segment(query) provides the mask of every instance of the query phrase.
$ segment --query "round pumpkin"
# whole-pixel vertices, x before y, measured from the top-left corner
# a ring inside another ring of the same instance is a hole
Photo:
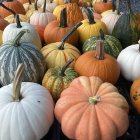
[[[140,114],[140,105],[139,107],[140,101],[140,77],[139,77],[135,80],[134,81],[131,86],[130,93],[131,100],[133,104],[133,105],[138,113]]]
[[[13,80],[14,76],[14,72],[16,69],[19,63],[23,63],[25,66],[25,73],[23,79],[23,81],[28,82],[34,82],[38,83],[41,82],[45,73],[46,67],[44,58],[40,51],[34,45],[30,43],[25,41],[20,42],[20,38],[27,32],[28,35],[28,31],[25,31],[26,30],[19,32],[15,38],[13,40],[3,43],[1,48],[0,49],[0,71],[0,81],[1,85],[5,85],[10,84]]]
[[[57,66],[59,67],[63,67],[64,64],[71,58],[75,59],[74,60],[72,64],[69,66],[73,67],[77,59],[80,55],[80,51],[74,46],[68,43],[66,43],[66,41],[71,34],[82,24],[81,22],[79,23],[72,28],[66,35],[61,42],[51,43],[45,46],[41,49],[41,51],[45,59],[47,66],[47,68],[53,68]]]
[[[2,30],[3,31],[8,24],[9,26],[9,23],[0,16],[0,30]]]
[[[51,96],[50,95],[49,91],[42,86],[36,83],[28,82],[20,82],[22,81],[23,69],[21,66],[19,66],[15,75],[15,78],[12,84],[7,85],[1,88],[0,89],[0,119],[1,126],[0,127],[0,133],[1,139],[6,140],[38,140],[42,138],[49,130],[53,122],[54,118],[53,112],[54,108],[54,104]]]
[[[114,57],[117,58],[122,49],[122,46],[119,40],[113,36],[109,35],[104,35],[104,34],[101,30],[100,33],[100,39],[101,37],[104,43],[104,48],[106,53],[109,54]],[[85,41],[82,47],[83,54],[84,53],[88,51],[95,50],[96,50],[96,41],[97,41],[99,37],[94,36]]]
[[[2,30],[0,30],[0,48],[2,44]]]
[[[133,81],[139,77],[140,75],[140,62],[139,64],[140,58],[140,45],[138,44],[134,44],[136,45],[131,45],[122,50],[119,55],[117,59],[117,60],[119,64],[121,69],[121,73],[124,77],[126,79],[129,81]]]
[[[26,22],[20,22],[18,14],[16,17],[16,23],[9,24],[4,30],[3,33],[3,42],[10,41],[8,40],[13,40],[17,34],[21,31],[26,29],[29,30],[29,33],[24,35],[23,36],[21,40],[22,41],[30,42],[40,49],[41,48],[42,48],[41,42],[39,36],[37,32],[33,27],[32,25]]]
[[[66,8],[64,8],[61,12],[61,14],[60,21],[56,20],[53,21],[48,24],[45,29],[44,33],[44,37],[46,44],[58,42],[60,42],[64,37],[71,28],[72,30],[73,25],[72,25],[68,23],[67,22],[67,15]],[[71,44],[75,46],[77,45],[79,40],[79,36],[78,31],[75,31],[67,40],[66,42]]]
[[[78,77],[78,75],[73,68],[68,67],[74,59],[67,60],[69,61],[65,64],[62,68],[60,67],[56,67],[48,69],[43,79],[42,84],[42,85],[48,89],[52,96],[55,102],[56,101],[57,101],[60,96],[61,92],[69,86],[69,85],[72,81],[73,80],[77,77]]]
[[[14,12],[18,14],[22,14],[25,15],[26,14],[25,10],[23,6],[19,1],[15,0],[5,0],[7,1],[2,1],[4,2],[0,3],[0,9],[1,17],[5,18],[6,17],[12,14],[10,13],[12,12],[10,12],[3,7],[2,5],[4,5],[9,8],[13,10]]]
[[[101,28],[106,35],[107,33],[107,29],[105,23],[102,22],[102,21],[94,19],[94,17],[91,10],[87,8],[86,11],[88,17],[89,18],[82,21],[83,24],[77,29],[79,33],[79,38],[80,44],[82,44],[88,39],[93,36],[97,36],[101,33],[99,32]]]
[[[79,75],[82,76],[97,76],[103,80],[105,82],[109,82],[113,84],[114,84],[118,81],[120,73],[120,67],[118,63],[115,58],[108,54],[104,53],[104,45],[103,40],[97,40],[96,45],[96,51],[90,51],[83,54],[78,58],[75,64],[74,68]]]
[[[71,139],[84,140],[116,140],[116,137],[122,136],[127,130],[129,125],[129,121],[128,116],[129,106],[125,98],[120,94],[119,93],[116,87],[111,84],[106,82],[104,84],[103,81],[97,77],[91,76],[93,77],[80,76],[72,81],[68,88],[64,90],[61,94],[60,98],[57,102],[55,106],[55,111],[54,109],[55,116],[60,123],[63,132],[67,137]]]

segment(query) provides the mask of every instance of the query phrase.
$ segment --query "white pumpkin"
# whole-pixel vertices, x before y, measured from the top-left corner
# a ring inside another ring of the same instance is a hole
[[[49,12],[53,13],[54,10],[57,5],[57,4],[53,2],[48,2],[50,3],[46,3],[46,11]],[[43,9],[43,4],[42,7]]]
[[[22,68],[18,66],[19,70],[16,75],[15,79],[13,83],[8,85],[1,88],[0,89],[0,136],[0,140],[38,140],[42,138],[48,131],[53,122],[54,118],[53,112],[54,108],[54,105],[53,100],[48,90],[40,85],[35,83],[29,82],[22,82],[21,84],[21,76],[23,73],[21,72]]]
[[[45,0],[39,0],[36,2],[40,5],[43,5],[45,1]],[[51,1],[49,0],[46,1],[48,3]]]
[[[37,32],[34,27],[30,24],[26,22],[21,22],[17,21],[19,22],[10,24],[4,29],[2,38],[3,42],[3,43],[10,40],[13,40],[15,37],[20,31],[26,29],[24,30],[29,30],[29,33],[28,34],[24,34],[22,38],[21,39],[21,43],[23,39],[24,43],[25,41],[29,42],[33,44],[40,49],[42,48],[41,41]]]
[[[136,44],[134,45],[128,46],[128,47],[122,50],[117,59],[118,62],[120,66],[122,75],[124,76],[124,78],[130,81],[134,81],[136,79],[140,76],[140,44]]]

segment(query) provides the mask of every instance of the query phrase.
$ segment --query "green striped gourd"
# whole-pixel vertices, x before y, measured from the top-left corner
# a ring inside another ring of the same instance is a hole
[[[25,66],[25,70],[23,80],[25,82],[41,82],[43,78],[45,71],[45,63],[43,55],[41,53],[38,48],[36,48],[33,44],[25,42],[20,43],[20,39],[27,31],[23,30],[16,36],[14,40],[3,43],[2,47],[0,49],[0,82],[2,85],[6,85],[11,83],[12,82],[15,75],[15,72],[19,64],[19,63],[23,63]]]
[[[104,42],[104,46],[105,52],[115,57],[116,59],[117,57],[121,51],[122,50],[122,46],[119,40],[116,38],[110,35],[104,35],[102,31],[100,31],[101,36],[100,34],[100,36]],[[84,45],[83,43],[82,52],[84,53],[88,51],[95,50],[96,50],[96,42],[98,38],[99,37],[94,36],[85,41]]]

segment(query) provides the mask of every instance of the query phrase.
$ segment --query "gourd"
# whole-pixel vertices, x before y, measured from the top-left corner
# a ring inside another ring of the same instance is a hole
[[[70,67],[74,67],[74,65],[77,59],[81,54],[79,50],[74,46],[68,43],[65,43],[68,38],[82,23],[81,22],[79,23],[72,28],[66,35],[61,42],[51,43],[45,46],[41,49],[41,53],[42,53],[45,59],[47,66],[47,68],[53,68],[57,66],[62,67],[63,67],[64,64],[71,58],[75,59],[74,60],[72,64],[71,63]]]
[[[129,121],[128,116],[129,106],[125,98],[120,94],[119,93],[116,87],[109,83],[105,82],[105,83],[100,79],[97,77],[91,76],[93,77],[81,76],[72,81],[68,88],[64,90],[61,94],[60,98],[57,102],[54,110],[55,116],[61,125],[62,130],[65,135],[69,138],[71,139],[82,140],[116,140],[116,137],[119,137],[123,135],[127,130],[129,125]]]
[[[102,30],[100,30],[100,37],[103,41],[104,43],[104,47],[105,53],[106,53],[116,58],[117,58],[122,49],[122,46],[119,40],[113,36],[109,35],[104,35],[104,34]],[[96,41],[97,41],[99,37],[94,36],[85,41],[82,47],[82,52],[84,53],[92,50],[96,50]]]
[[[0,30],[2,30],[3,32],[4,29],[9,23],[0,16]]]
[[[36,83],[30,82],[22,82],[22,78],[24,71],[23,72],[24,68],[22,64],[18,66],[14,79],[12,83],[1,88],[0,89],[0,124],[1,122],[0,128],[0,132],[1,140],[38,140],[42,138],[49,130],[53,122],[54,118],[53,112],[54,108],[54,104],[51,96],[50,95],[49,91],[42,86]]]
[[[15,75],[14,76],[14,71],[15,71],[19,63],[23,63],[25,66],[25,70],[23,80],[25,82],[34,82],[38,83],[41,82],[45,73],[46,67],[44,58],[40,51],[32,44],[28,42],[24,41],[20,42],[20,38],[27,32],[27,35],[29,31],[27,30],[21,30],[13,40],[3,43],[1,48],[0,49],[0,71],[0,81],[1,85],[6,85],[11,83],[12,82]]]
[[[36,46],[37,48],[41,49],[42,47],[41,42],[39,36],[37,32],[33,27],[32,25],[26,22],[20,22],[19,17],[20,16],[16,15],[16,23],[12,23],[10,24],[4,29],[3,34],[3,43],[9,41],[9,40],[13,40],[17,34],[21,31],[25,29],[29,30],[29,33],[24,35],[21,40],[22,41],[30,42]]]
[[[67,88],[72,81],[77,77],[78,77],[78,75],[73,68],[69,67],[68,67],[74,59],[71,59],[67,61],[62,68],[60,67],[56,67],[48,69],[44,76],[43,80],[42,81],[42,85],[48,89],[52,96],[55,102],[56,101],[59,99],[59,98],[62,91]]]
[[[96,45],[96,51],[90,51],[83,54],[78,58],[74,66],[74,68],[79,75],[82,76],[96,76],[100,78],[105,82],[108,82],[114,84],[118,81],[120,73],[120,67],[116,59],[110,55],[104,53],[104,45],[103,40],[97,40]]]

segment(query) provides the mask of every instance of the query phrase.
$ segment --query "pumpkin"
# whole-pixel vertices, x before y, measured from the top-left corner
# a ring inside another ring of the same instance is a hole
[[[108,2],[110,1],[104,0],[101,2],[96,2],[93,6],[95,11],[100,14],[105,11],[113,9],[112,1]]]
[[[23,79],[23,81],[28,82],[41,82],[45,73],[46,67],[43,55],[41,53],[34,45],[25,41],[24,42],[20,42],[20,38],[27,32],[28,34],[27,30],[25,31],[20,31],[14,39],[10,41],[8,41],[2,44],[2,46],[0,49],[0,67],[0,82],[2,85],[6,85],[11,83],[13,80],[14,76],[14,72],[19,63],[23,63],[25,66],[25,73]]]
[[[94,17],[91,10],[87,8],[85,11],[86,11],[88,17],[89,18],[82,21],[83,24],[77,29],[79,33],[79,38],[80,44],[82,44],[88,39],[93,36],[98,36],[100,33],[99,32],[101,28],[106,35],[107,33],[107,29],[105,23],[102,22],[102,21],[94,19]]]
[[[109,35],[104,35],[103,31],[101,29],[100,31],[100,37],[103,41],[104,42],[104,46],[105,52],[115,57],[116,58],[117,58],[122,49],[122,48],[121,44],[119,40],[113,36]],[[88,52],[86,51],[96,50],[96,42],[98,39],[98,37],[94,36],[90,38],[84,42],[82,49],[83,53]]]
[[[34,4],[36,4],[31,2],[34,0],[30,1],[32,0],[28,0],[28,2],[25,2],[23,5],[26,12],[30,10],[30,9],[34,9]]]
[[[119,64],[121,69],[121,73],[125,79],[127,79],[129,81],[133,81],[139,77],[140,75],[140,63],[139,65],[140,57],[140,45],[138,44],[133,44],[135,45],[131,45],[122,50],[119,55],[117,59],[117,60]]]
[[[54,106],[54,104],[51,96],[50,95],[49,91],[42,86],[36,83],[28,82],[20,82],[22,81],[23,69],[23,65],[19,65],[16,72],[15,77],[12,83],[1,88],[0,89],[0,119],[1,124],[0,129],[0,131],[1,139],[6,140],[38,140],[42,138],[49,130],[53,122],[54,118],[53,112]]]
[[[17,34],[22,30],[27,29],[29,30],[29,33],[24,35],[21,40],[22,41],[30,42],[40,49],[42,47],[41,42],[39,36],[37,32],[33,27],[32,25],[26,22],[20,22],[19,17],[20,16],[16,15],[16,23],[9,24],[4,30],[3,33],[3,42],[4,42],[14,39]]]
[[[64,5],[65,4],[65,0],[54,0],[54,2],[58,5]],[[71,3],[77,3],[78,5],[79,0],[71,0]]]
[[[0,16],[0,30],[4,30],[4,29],[9,23]]]
[[[104,82],[108,82],[114,84],[118,81],[120,73],[120,67],[115,58],[108,54],[104,53],[104,45],[103,40],[97,40],[96,45],[96,50],[94,51],[90,51],[83,54],[78,58],[75,64],[74,68],[79,75],[82,76],[97,76],[103,80]]]
[[[97,2],[102,2],[104,0],[92,0],[92,5],[95,6],[93,5]]]
[[[15,0],[7,0],[1,3],[0,4],[0,13],[2,14],[0,14],[2,18],[4,18],[12,14],[10,13],[12,12],[7,11],[5,8],[4,9],[2,5],[4,5],[10,9],[12,9],[15,13],[20,14],[24,14],[25,15],[26,14],[25,10],[23,6],[19,1]]]
[[[88,7],[92,7],[92,3],[91,0],[79,0],[78,4],[80,7],[84,7],[84,6]]]
[[[43,11],[42,12],[36,11],[38,10],[34,11],[35,12],[31,15],[30,20],[30,24],[35,25],[39,25],[45,28],[48,23],[54,20],[55,20],[55,16],[51,13],[50,12],[46,12],[46,0],[45,0],[44,7],[43,6]]]
[[[105,83],[100,79],[97,77],[91,76],[93,77],[80,76],[72,81],[68,88],[64,90],[61,94],[60,98],[57,102],[55,106],[54,112],[57,119],[61,124],[61,127],[63,132],[67,137],[71,139],[84,140],[116,140],[116,137],[122,136],[127,130],[129,125],[129,121],[128,116],[129,106],[125,98],[120,94],[119,93],[116,87],[109,83],[105,82]]]
[[[32,3],[36,0],[17,0],[24,5],[26,3]]]
[[[2,43],[2,31],[0,29],[0,47]]]
[[[139,89],[140,81],[140,77],[139,77],[135,80],[134,81],[131,86],[130,90],[130,94],[131,100],[133,104],[133,105],[138,113],[140,114],[140,109],[139,105],[140,99],[140,89],[139,91],[140,87]]]
[[[42,6],[44,4],[45,0],[37,0],[37,3]],[[46,0],[47,3],[51,2],[49,1],[51,0]]]
[[[74,59],[67,60],[69,61],[65,64],[62,68],[60,67],[56,67],[48,69],[43,79],[42,84],[42,85],[48,89],[52,96],[55,102],[56,101],[57,101],[60,96],[61,92],[69,86],[69,85],[72,81],[73,80],[77,77],[78,77],[78,75],[73,68],[68,67]]]
[[[58,42],[60,42],[67,33],[73,26],[71,24],[67,23],[67,15],[66,8],[64,8],[61,13],[60,21],[56,20],[53,21],[48,24],[45,29],[44,33],[44,37],[46,44]],[[67,39],[66,43],[67,42],[71,44],[76,46],[78,44],[79,36],[78,32],[76,31]]]
[[[137,13],[132,11],[130,5],[130,0],[127,0],[128,5],[128,9],[127,12],[122,15],[121,16],[117,21],[112,32],[112,35],[119,39],[123,47],[124,48],[130,45],[135,44],[138,42],[140,35],[140,15]]]
[[[59,5],[57,6],[56,6],[53,12],[53,14],[59,21],[60,19],[61,12],[65,7],[65,5]]]
[[[81,22],[79,23],[72,28],[66,35],[61,42],[51,43],[45,46],[41,49],[41,51],[45,59],[47,66],[47,68],[52,68],[57,66],[62,67],[63,67],[64,64],[71,58],[75,59],[74,60],[72,64],[69,66],[73,67],[77,59],[80,55],[80,51],[74,46],[68,43],[65,43],[68,38],[82,23]]]

